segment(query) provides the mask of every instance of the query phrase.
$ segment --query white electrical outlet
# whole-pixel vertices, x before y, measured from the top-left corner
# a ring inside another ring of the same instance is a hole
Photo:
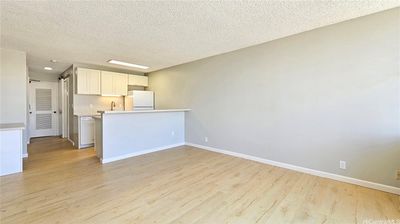
[[[172,136],[175,136],[175,132],[173,130],[171,133]]]
[[[207,142],[208,142],[208,137],[204,137],[204,141]]]
[[[346,169],[346,161],[342,161],[341,159],[340,164],[340,169]]]

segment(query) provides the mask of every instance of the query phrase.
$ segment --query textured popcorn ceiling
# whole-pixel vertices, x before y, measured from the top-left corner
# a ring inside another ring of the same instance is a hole
[[[313,29],[399,6],[399,1],[350,1],[346,0],[338,1],[216,1],[113,1],[69,1],[28,1],[22,2],[1,0],[1,47],[28,51],[28,65],[30,70],[42,71],[43,66],[49,65],[55,67],[54,73],[58,73],[71,63],[76,62],[111,66],[105,62],[111,58],[149,66],[148,70],[134,69],[148,72],[250,46]],[[52,64],[47,61],[57,58],[61,63]]]

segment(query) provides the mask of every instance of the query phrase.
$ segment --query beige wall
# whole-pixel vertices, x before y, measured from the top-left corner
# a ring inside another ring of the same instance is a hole
[[[260,45],[150,73],[150,89],[156,91],[156,108],[193,108],[186,116],[186,141],[264,158],[388,185],[400,187],[400,181],[395,179],[395,171],[400,168],[400,74],[399,69],[400,55],[400,12],[398,8],[266,43]],[[347,170],[339,170],[339,160],[347,160]],[[208,142],[203,141],[207,135]]]
[[[26,123],[26,119],[27,113],[26,114],[27,96],[27,82],[26,59],[26,53],[20,51],[5,49],[1,49],[1,70],[0,81],[1,85],[0,118],[0,123]]]
[[[1,60],[0,67],[0,123],[23,123],[27,126],[27,79],[26,52],[0,48],[1,53],[0,62]],[[27,127],[24,133],[24,139],[27,140]],[[23,153],[27,153],[26,144],[24,144]]]

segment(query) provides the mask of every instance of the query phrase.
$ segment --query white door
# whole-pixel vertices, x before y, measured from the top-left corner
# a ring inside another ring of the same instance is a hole
[[[57,111],[58,109],[58,82],[33,82],[29,84],[29,105],[30,127],[30,137],[54,136],[59,135],[58,122],[58,118],[59,116]]]

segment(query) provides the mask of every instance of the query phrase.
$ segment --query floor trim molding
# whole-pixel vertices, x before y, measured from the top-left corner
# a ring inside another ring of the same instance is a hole
[[[67,140],[74,146],[75,146],[75,142],[73,141],[68,137]]]
[[[254,161],[270,165],[288,169],[317,176],[331,179],[339,181],[353,184],[365,187],[383,191],[395,194],[400,195],[400,188],[372,182],[335,174],[317,170],[289,164],[275,161],[262,158],[254,156],[244,154],[230,151],[216,148],[208,146],[186,142],[186,145],[206,150],[224,154],[245,159]]]
[[[119,156],[117,156],[105,159],[100,159],[101,163],[103,164],[112,162],[128,158],[137,156],[154,152],[161,151],[184,145],[186,144],[184,143],[179,143],[175,144],[159,147],[154,148],[140,151],[123,155]]]
[[[23,153],[22,157],[23,155],[23,158],[28,158],[28,153]]]

